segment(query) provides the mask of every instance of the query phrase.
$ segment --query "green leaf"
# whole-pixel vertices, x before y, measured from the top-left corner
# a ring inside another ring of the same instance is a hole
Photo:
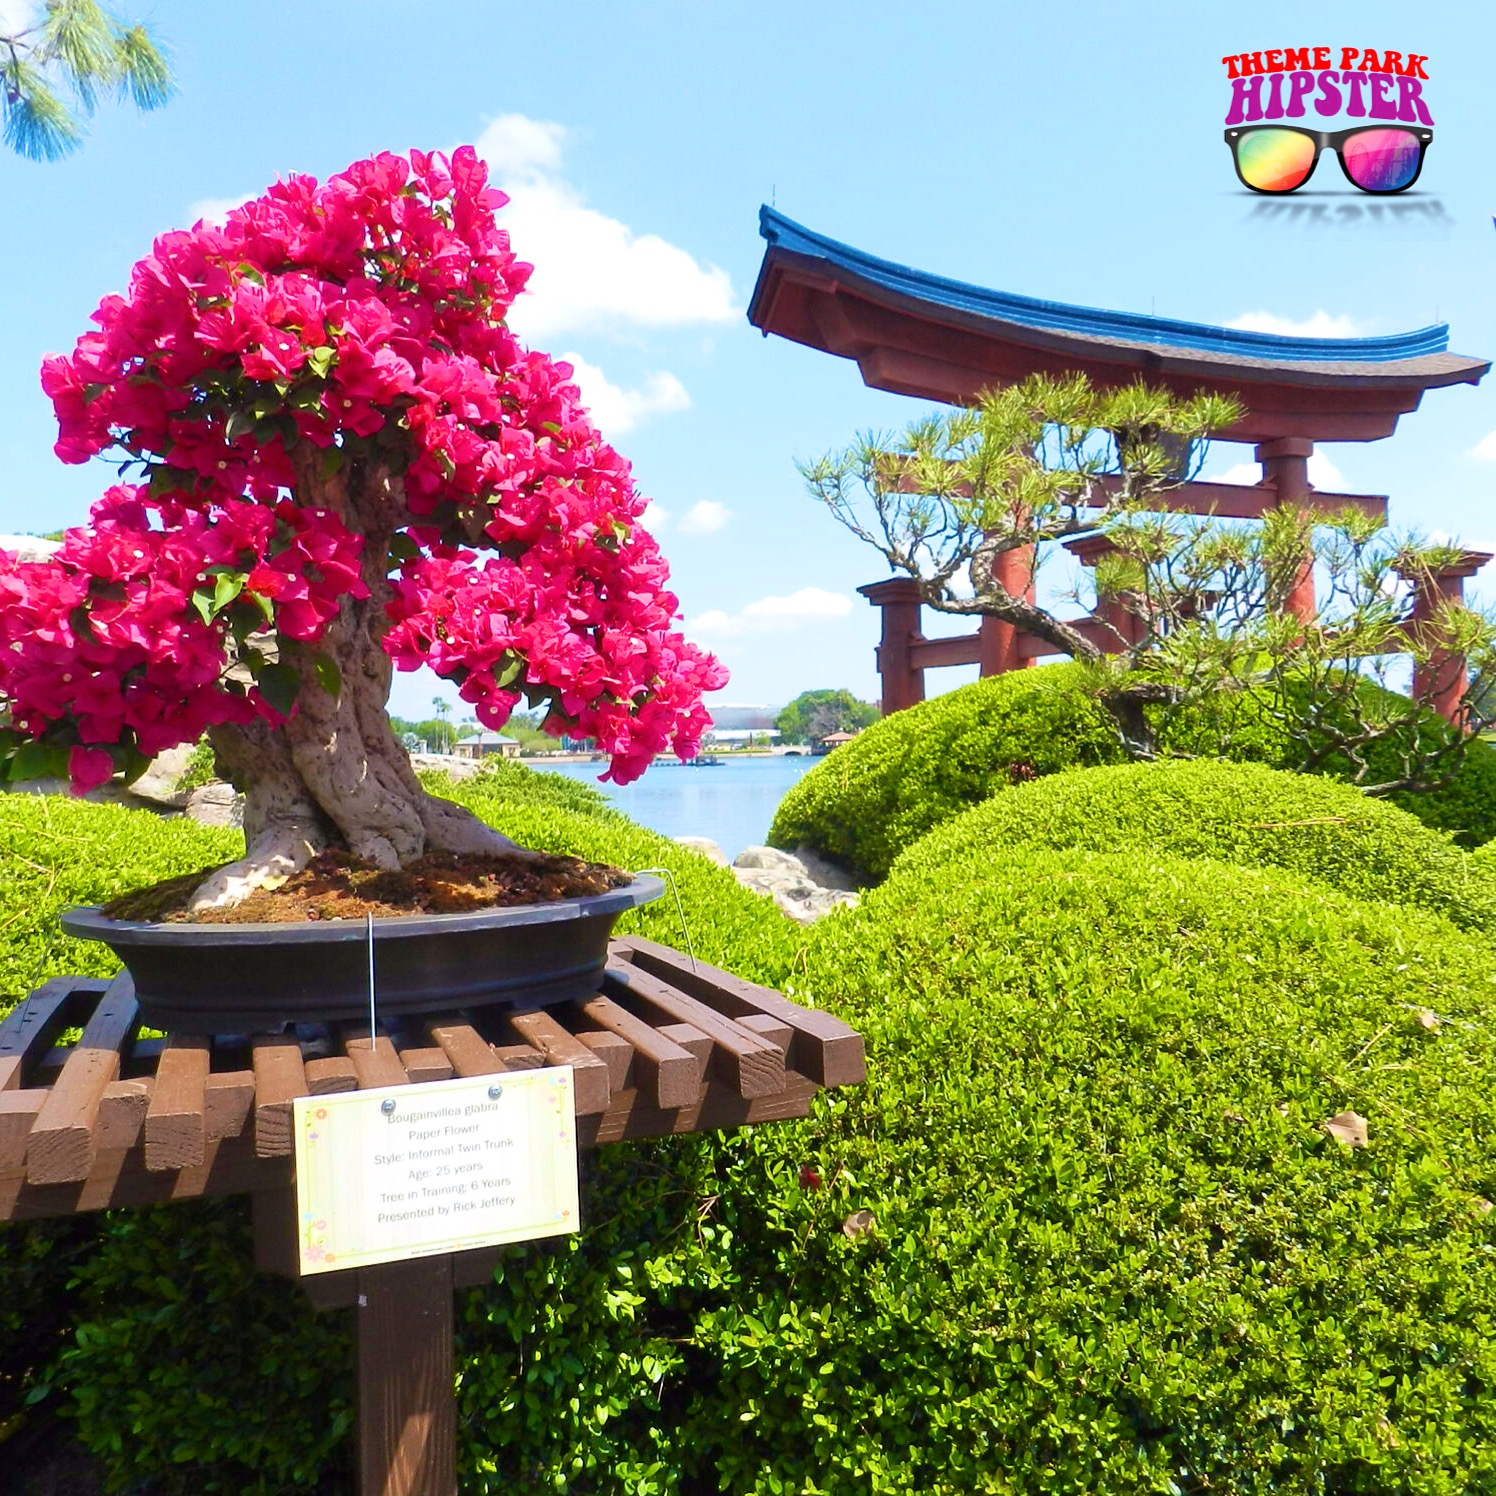
[[[257,685],[262,695],[270,706],[282,716],[289,716],[301,687],[301,675],[295,668],[280,662],[275,662],[263,665],[257,676]]]
[[[337,359],[336,349],[329,344],[309,349],[306,356],[307,367],[320,378],[326,378]]]
[[[226,574],[218,577],[215,584],[212,601],[213,613],[218,614],[242,592],[245,584],[245,576],[237,574]]]
[[[323,478],[328,478],[336,474],[343,466],[345,459],[345,454],[341,448],[334,446],[326,449],[322,455],[319,466],[320,474]]]
[[[25,781],[66,773],[66,755],[64,750],[51,744],[35,741],[30,741],[22,744],[11,759],[8,768],[8,778],[12,781]]]
[[[392,536],[389,546],[390,561],[398,564],[416,559],[420,554],[420,548],[412,537],[405,531],[399,531]]]
[[[204,590],[198,589],[193,592],[191,601],[205,624],[210,623],[214,612],[214,604],[213,595]]]
[[[335,661],[327,654],[315,651],[311,656],[312,665],[318,682],[326,693],[335,698],[341,693],[341,672]]]
[[[145,773],[152,761],[151,757],[140,752],[134,744],[125,744],[114,750],[115,761],[123,776],[123,781],[126,786],[132,785]]]
[[[508,686],[512,682],[523,672],[526,666],[526,660],[522,657],[509,652],[503,657],[509,661],[501,670],[496,670],[495,675],[496,685],[501,689]]]
[[[236,409],[229,416],[225,426],[225,436],[228,441],[233,442],[242,436],[252,434],[256,424],[256,417],[252,411],[243,409]]]

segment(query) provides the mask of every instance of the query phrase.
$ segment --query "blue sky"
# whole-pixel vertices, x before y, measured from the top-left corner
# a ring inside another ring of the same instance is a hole
[[[515,200],[506,213],[518,252],[537,263],[533,301],[515,321],[534,346],[574,357],[597,416],[651,498],[688,627],[733,668],[724,700],[783,702],[805,688],[842,685],[875,699],[875,614],[853,591],[883,574],[882,563],[804,496],[792,463],[920,414],[917,403],[864,388],[852,364],[757,334],[743,316],[762,252],[755,217],[765,200],[809,226],[891,259],[1017,293],[1209,322],[1336,333],[1389,333],[1447,319],[1456,352],[1496,356],[1496,99],[1485,63],[1496,29],[1487,7],[1260,4],[1247,11],[1187,4],[1052,3],[1024,12],[961,0],[941,7],[687,0],[538,7],[354,0],[236,5],[118,1],[121,12],[151,21],[173,50],[181,96],[152,116],[105,106],[77,156],[46,166],[0,155],[0,532],[43,531],[81,521],[110,470],[62,467],[50,453],[56,429],[36,379],[42,354],[69,348],[102,295],[119,289],[155,234],[296,170],[323,176],[374,150],[480,143]],[[1381,201],[1354,192],[1328,158],[1288,211],[1240,189],[1220,134],[1229,96],[1222,55],[1261,48],[1352,44],[1426,54],[1435,140],[1414,197]],[[1388,442],[1327,448],[1319,486],[1391,494],[1394,524],[1496,541],[1496,377],[1432,394]],[[434,681],[399,679],[394,709],[428,709]],[[1220,476],[1251,456],[1246,448],[1219,447],[1210,470]],[[929,677],[933,692],[972,674],[945,670]],[[28,0],[0,0],[1,20]]]

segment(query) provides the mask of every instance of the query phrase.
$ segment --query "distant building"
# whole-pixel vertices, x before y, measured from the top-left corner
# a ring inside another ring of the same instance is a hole
[[[858,735],[844,731],[837,731],[819,739],[819,749],[824,752],[851,741]]]
[[[731,731],[750,731],[765,732],[774,728],[779,709],[765,704],[718,703],[709,702],[708,707],[715,729]]]
[[[459,757],[478,759],[497,754],[507,758],[519,757],[520,745],[518,741],[499,732],[485,730],[462,738],[457,742],[453,751]]]
[[[726,746],[736,744],[750,744],[756,741],[776,744],[780,737],[778,730],[773,728],[737,728],[721,729],[713,727],[704,734],[703,742],[719,746]]]

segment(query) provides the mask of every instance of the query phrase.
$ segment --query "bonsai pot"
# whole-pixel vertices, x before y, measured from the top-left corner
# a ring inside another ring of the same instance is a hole
[[[368,1018],[368,924],[358,919],[262,924],[145,923],[109,919],[94,905],[64,912],[60,922],[69,935],[107,943],[130,971],[144,1022],[169,1031],[193,1033],[251,1032],[281,1025]],[[376,918],[373,923],[376,1013],[380,1015],[423,1013],[499,1004],[523,1011],[583,998],[599,991],[612,926],[623,911],[661,897],[665,885],[656,877],[640,875],[621,889],[561,901],[448,914]]]

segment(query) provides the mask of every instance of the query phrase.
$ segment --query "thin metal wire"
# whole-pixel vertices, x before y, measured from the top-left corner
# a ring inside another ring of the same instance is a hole
[[[367,930],[369,1015],[370,1036],[369,1041],[371,1050],[376,1048],[375,970],[374,922],[372,912],[366,912]]]
[[[633,871],[634,875],[651,874],[662,875],[667,881],[674,899],[681,928],[693,974],[696,972],[697,966],[694,949],[682,904],[673,874],[670,869],[663,867],[649,867]]]

